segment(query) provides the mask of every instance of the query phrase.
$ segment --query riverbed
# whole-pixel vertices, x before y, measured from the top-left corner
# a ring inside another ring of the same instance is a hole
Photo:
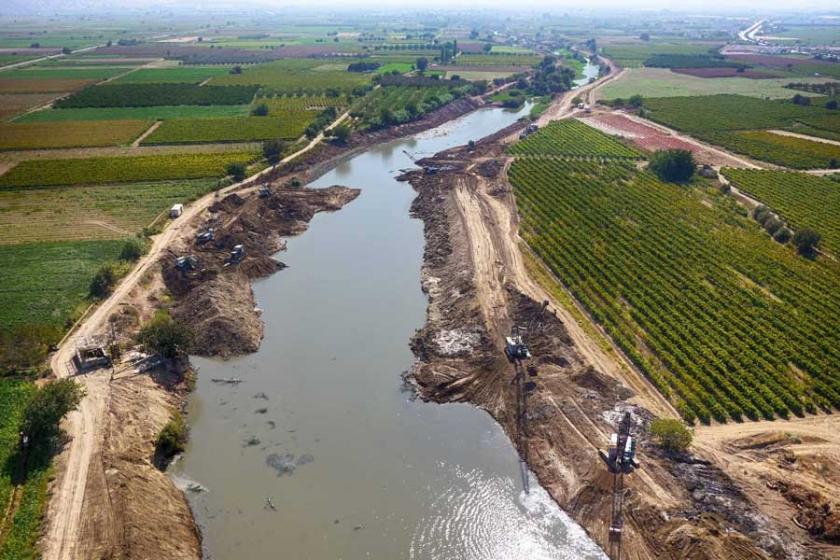
[[[338,184],[363,189],[360,197],[337,213],[316,215],[307,233],[288,240],[288,249],[278,256],[289,268],[253,285],[265,325],[265,338],[258,353],[226,361],[192,358],[200,374],[189,404],[190,443],[183,457],[170,470],[175,481],[185,489],[202,530],[207,558],[227,558],[481,560],[602,559],[604,554],[531,477],[529,494],[524,493],[517,453],[504,433],[488,414],[468,405],[439,405],[417,401],[400,376],[414,361],[407,342],[424,321],[427,301],[419,286],[424,242],[422,223],[408,216],[414,193],[408,184],[395,181],[401,170],[412,167],[412,160],[486,136],[529,112],[529,105],[519,111],[486,108],[411,138],[376,146],[344,163],[314,182],[314,188]],[[242,378],[239,385],[213,383],[212,378]]]

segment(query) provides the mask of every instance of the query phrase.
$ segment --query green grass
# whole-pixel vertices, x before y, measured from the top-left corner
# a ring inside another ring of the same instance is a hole
[[[741,191],[757,199],[779,214],[793,229],[812,228],[823,236],[821,247],[830,251],[836,255],[840,255],[840,188],[835,182],[825,178],[808,174],[761,170],[734,169],[728,168],[723,170],[724,175]]]
[[[381,65],[376,71],[376,73],[392,73],[393,71],[397,71],[401,73],[408,73],[414,69],[414,63],[396,62],[389,62]]]
[[[117,240],[71,242],[37,243],[0,246],[0,324],[9,327],[22,324],[43,324],[64,327],[67,321],[76,318],[86,306],[89,284],[97,269],[105,262],[116,259],[119,255],[123,242]]]
[[[215,118],[197,119],[176,119],[166,121],[141,143],[144,145],[192,143],[242,142],[276,139],[292,140],[299,138],[317,113],[312,111],[285,111],[280,116]]]
[[[638,150],[577,120],[571,119],[553,121],[537,132],[532,134],[526,139],[516,143],[508,150],[511,154],[522,156],[551,156],[581,158],[600,158],[641,159],[642,155]]]
[[[68,109],[50,109],[32,112],[15,120],[16,123],[35,122],[80,121],[119,120],[142,120],[146,121],[165,120],[180,118],[188,118],[192,119],[205,118],[244,116],[248,114],[250,109],[250,105],[177,105],[175,106],[88,108]]]
[[[784,87],[790,82],[791,78],[750,79],[737,77],[715,78],[703,78],[676,73],[664,68],[630,68],[624,76],[607,84],[599,90],[598,97],[604,99],[627,98],[636,94],[646,97],[674,97],[725,94],[733,94],[764,98],[791,98],[793,91]],[[806,78],[802,80],[820,83],[828,80],[823,78]]]
[[[174,203],[191,201],[219,186],[217,178],[170,181],[74,186],[0,188],[0,245],[46,241],[108,239],[120,239],[140,231]]]
[[[211,153],[209,154],[188,154],[121,157],[103,157],[83,159],[29,160],[19,163],[4,175],[0,176],[0,188],[9,187],[35,187],[82,184],[101,184],[119,182],[129,182],[212,177],[222,177],[226,174],[225,167],[232,162],[248,163],[256,159],[256,154],[246,153]]]
[[[214,76],[228,74],[232,66],[219,65],[209,66],[195,66],[189,65],[170,68],[141,68],[113,81],[118,84],[141,83],[200,83]]]
[[[770,239],[751,218],[742,215],[732,198],[699,185],[692,188],[665,183],[629,164],[522,157],[511,166],[510,176],[522,220],[521,231],[523,238],[597,322],[689,421],[771,418],[840,407],[840,282],[840,265],[828,259],[808,260]]]

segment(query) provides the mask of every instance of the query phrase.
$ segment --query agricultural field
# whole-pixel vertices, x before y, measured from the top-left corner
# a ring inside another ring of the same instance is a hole
[[[558,121],[554,121],[527,138],[513,145],[508,152],[520,156],[557,156],[577,158],[620,159],[643,159],[640,151],[577,120],[569,119]]]
[[[266,104],[269,109],[269,115],[281,115],[286,112],[291,111],[320,111],[330,107],[343,107],[348,105],[348,97],[310,96],[276,96],[274,97],[259,97],[254,100],[252,107],[262,104]]]
[[[816,141],[776,134],[765,131],[736,131],[734,132],[709,132],[705,136],[709,141],[727,148],[735,152],[749,156],[755,159],[768,162],[795,169],[840,168],[840,146]]]
[[[361,121],[363,127],[375,129],[394,124],[408,122],[455,99],[455,95],[449,87],[445,86],[418,87],[410,86],[384,86],[372,92],[363,98],[351,111],[351,116]]]
[[[311,111],[284,111],[281,115],[275,116],[184,119],[165,120],[153,133],[142,141],[142,145],[198,143],[233,142],[244,142],[277,139],[293,140],[302,136],[306,128],[318,113]]]
[[[700,77],[676,72],[663,68],[630,68],[622,78],[612,81],[599,90],[597,98],[604,99],[626,98],[637,94],[646,97],[673,97],[730,94],[764,98],[775,98],[779,99],[792,97],[792,91],[785,87],[791,82],[791,78],[778,78],[756,79],[741,77]],[[828,78],[806,78],[807,82],[820,83],[827,82]]]
[[[802,173],[724,168],[722,172],[738,190],[747,194],[760,201],[777,213],[795,230],[803,228],[811,228],[822,235],[821,247],[840,256],[840,189],[836,183],[826,178]]]
[[[256,159],[257,153],[205,153],[124,157],[104,157],[81,159],[28,160],[20,163],[0,177],[0,189],[11,187],[41,187],[61,185],[102,184],[122,182],[152,181],[178,179],[190,179],[210,177],[223,178],[226,174],[225,167],[232,162],[249,163]]]
[[[522,237],[593,317],[690,423],[765,418],[840,408],[840,381],[835,374],[840,364],[840,265],[828,259],[808,260],[768,238],[750,218],[739,214],[727,196],[701,187],[691,189],[661,182],[630,164],[523,157],[513,164],[510,175],[522,220]]]
[[[254,86],[199,86],[194,84],[176,83],[167,84],[107,84],[87,88],[55,103],[57,109],[97,107],[140,107],[182,105],[239,105],[251,103],[258,88]]]
[[[229,73],[232,66],[219,65],[209,66],[190,65],[167,68],[141,68],[116,79],[111,83],[120,84],[172,83],[185,83],[198,84],[213,77]]]
[[[29,458],[31,467],[27,473],[27,479],[22,488],[13,519],[9,523],[9,531],[0,537],[0,560],[19,560],[36,557],[35,544],[38,534],[40,519],[46,500],[48,478],[50,470],[44,457],[39,455]],[[18,447],[18,437],[24,410],[35,391],[34,383],[23,380],[3,379],[0,383],[0,465],[5,466],[0,471],[0,511],[6,512],[13,490],[12,478],[18,468],[14,456]]]
[[[35,64],[22,68],[5,71],[0,76],[1,80],[23,80],[27,79],[40,80],[71,79],[101,81],[128,72],[132,67],[111,66],[91,67],[40,67]]]
[[[652,42],[614,43],[606,45],[603,49],[603,54],[620,66],[630,68],[641,67],[650,58],[659,55],[681,55],[688,56],[707,55],[718,50],[722,45],[718,43],[679,43],[652,41]]]
[[[0,77],[0,94],[55,93],[63,93],[72,92],[83,88],[96,82],[96,80],[88,79],[59,78],[51,79],[33,79],[29,78],[19,79],[11,79]]]
[[[24,112],[29,109],[44,105],[56,98],[57,94],[0,94],[0,120],[4,120]]]
[[[187,105],[136,107],[80,108],[74,109],[47,109],[32,112],[13,120],[15,123],[40,122],[88,121],[123,120],[137,120],[152,121],[182,118],[192,119],[245,116],[249,114],[250,105]]]
[[[110,146],[130,143],[144,132],[151,123],[143,120],[120,120],[118,121],[89,121],[81,123],[69,122],[38,122],[16,123],[0,123],[0,150],[21,150],[55,148]]]
[[[531,67],[542,60],[541,56],[533,54],[509,54],[501,53],[499,54],[463,54],[457,57],[453,63],[457,66],[472,66],[481,67],[486,66],[490,67],[497,66]]]
[[[821,46],[832,45],[836,46],[840,44],[840,26],[835,25],[829,26],[804,25],[800,26],[796,25],[785,25],[783,30],[773,31],[772,34],[775,37],[786,38],[788,42],[795,42],[806,45],[817,45]]]
[[[29,187],[0,187],[0,245],[44,241],[121,239],[139,232],[174,203],[191,201],[219,186],[217,179],[188,180],[33,188]]]
[[[0,324],[9,327],[25,324],[30,325],[46,325],[64,328],[67,321],[78,317],[86,306],[90,280],[102,264],[119,256],[123,244],[121,240],[33,243],[0,246],[0,262],[5,263],[0,269]]]
[[[348,92],[359,86],[366,86],[372,77],[368,74],[346,71],[347,61],[341,61],[342,69],[331,68],[324,59],[284,59],[252,66],[244,67],[241,74],[226,74],[212,78],[210,84],[215,86],[219,85],[238,85],[261,86],[264,94],[320,94],[329,89]],[[320,66],[328,67],[316,70]]]

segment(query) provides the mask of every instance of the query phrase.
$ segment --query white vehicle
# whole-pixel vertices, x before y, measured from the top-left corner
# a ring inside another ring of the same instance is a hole
[[[184,207],[182,203],[178,203],[174,205],[173,205],[169,212],[170,218],[176,218],[182,215]]]

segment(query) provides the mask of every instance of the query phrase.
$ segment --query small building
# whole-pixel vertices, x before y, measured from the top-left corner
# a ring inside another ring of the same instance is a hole
[[[79,372],[110,366],[111,360],[107,353],[103,344],[87,339],[85,339],[77,344],[76,351],[73,358],[74,365]]]
[[[176,203],[171,207],[169,215],[173,219],[178,217],[182,215],[184,207],[182,203]]]

